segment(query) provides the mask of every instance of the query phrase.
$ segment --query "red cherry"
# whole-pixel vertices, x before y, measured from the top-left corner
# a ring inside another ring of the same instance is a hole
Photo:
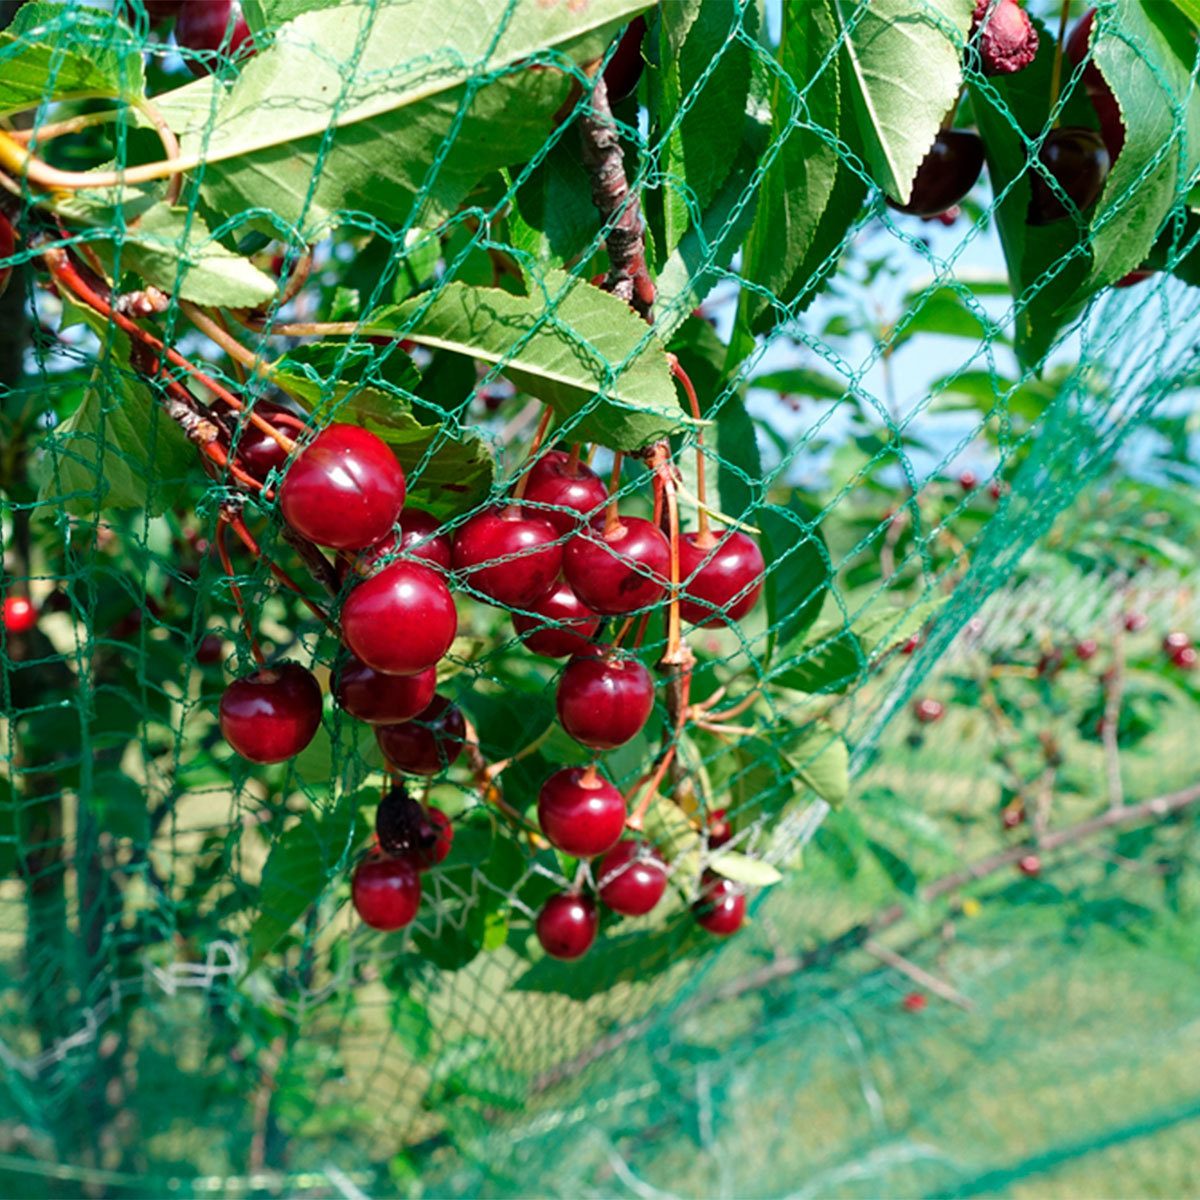
[[[1002,824],[1005,829],[1013,829],[1024,823],[1026,816],[1023,804],[1017,803],[1006,806],[1002,811]]]
[[[436,667],[431,666],[416,674],[403,676],[379,672],[357,658],[351,658],[340,670],[334,695],[339,706],[353,717],[371,724],[398,724],[412,719],[429,705],[436,692]]]
[[[503,607],[527,609],[548,594],[556,581],[562,563],[562,551],[554,525],[542,517],[523,514],[518,508],[511,506],[502,510],[485,511],[469,520],[456,535],[453,548],[453,567],[464,576],[468,585]]]
[[[1186,632],[1176,630],[1168,632],[1163,638],[1162,646],[1165,653],[1172,655],[1179,650],[1192,645],[1192,640]]]
[[[934,699],[926,697],[916,701],[913,706],[913,713],[918,722],[926,725],[940,720],[944,714],[944,704]]]
[[[378,543],[390,533],[401,512],[405,496],[404,472],[389,446],[366,429],[345,424],[334,424],[321,431],[301,452],[289,468],[278,493],[285,521],[303,536],[320,545],[338,549],[358,549]]]
[[[731,881],[715,875],[707,875],[702,883],[700,898],[691,906],[699,926],[719,936],[729,936],[738,930],[744,922],[746,906],[745,894],[737,890]]]
[[[576,857],[589,858],[603,854],[613,847],[621,837],[627,815],[623,796],[613,785],[599,776],[593,768],[566,768],[550,776],[541,787],[538,800],[538,823],[546,838],[557,848]]]
[[[536,933],[539,942],[547,954],[557,959],[570,960],[580,958],[593,945],[598,927],[598,918],[595,903],[588,897],[574,894],[560,893],[549,898],[536,919]]]
[[[1189,645],[1179,648],[1171,654],[1171,662],[1178,668],[1189,671],[1195,669],[1200,657],[1195,647]]]
[[[1039,43],[1038,35],[1027,14],[1015,0],[976,0],[969,37],[972,41],[977,37],[982,69],[985,75],[1012,74],[1022,69],[1035,59]]]
[[[282,470],[290,453],[274,439],[247,420],[243,420],[234,453],[238,465],[247,473],[259,481],[265,480],[271,470]],[[253,414],[264,419],[270,425],[289,437],[295,437],[295,427],[288,421],[278,421],[279,417],[295,417],[294,413],[282,406],[261,400],[253,406]]]
[[[262,667],[251,674],[233,681],[223,693],[219,706],[219,720],[222,733],[234,750],[250,761],[263,764],[282,762],[296,755],[308,745],[320,724],[322,703],[320,688],[312,673],[296,663],[285,663],[270,667]]]
[[[361,574],[370,575],[383,560],[400,556],[411,559],[420,559],[442,570],[450,570],[452,553],[450,537],[436,517],[422,510],[406,507],[402,512],[400,533],[390,535],[375,546],[368,548],[358,556],[357,569]]]
[[[721,536],[720,540],[707,546],[700,544],[698,533],[685,533],[679,542],[679,566],[681,582],[680,614],[683,620],[701,627],[717,627],[724,621],[738,621],[753,608],[762,590],[765,564],[761,551],[754,540],[743,532],[733,531]]]
[[[1031,878],[1035,878],[1039,876],[1042,868],[1042,864],[1039,856],[1031,853],[1021,857],[1016,864],[1019,872],[1024,875]]]
[[[553,507],[535,509],[536,514],[551,523],[560,534],[572,533],[583,520],[591,519],[607,502],[608,492],[600,477],[587,466],[577,461],[571,466],[571,454],[561,451],[548,451],[529,470],[522,502]]]
[[[654,682],[649,672],[639,660],[580,655],[569,662],[560,679],[557,692],[557,712],[564,730],[578,742],[595,750],[609,750],[628,742],[643,728],[652,710],[654,701]]]
[[[1123,626],[1126,631],[1131,633],[1141,631],[1148,623],[1148,618],[1146,614],[1141,612],[1132,612],[1126,614],[1123,619]]]
[[[15,635],[27,632],[36,625],[38,618],[38,610],[28,598],[23,596],[11,596],[4,599],[3,614],[4,627],[7,633]]]
[[[463,751],[466,735],[465,719],[459,708],[441,696],[436,696],[424,711],[406,723],[376,726],[376,739],[388,763],[398,771],[427,776],[435,775],[452,765]]]
[[[1003,485],[998,481],[994,481],[989,485],[988,492],[990,497],[996,501],[1000,500],[1003,493]]]
[[[563,556],[563,572],[579,599],[590,609],[604,615],[622,615],[655,605],[663,598],[669,585],[670,547],[665,535],[652,522],[636,517],[622,517],[616,526],[606,531],[604,518],[599,518],[578,532],[568,541]]]
[[[454,832],[450,818],[441,810],[435,807],[430,807],[426,810],[429,821],[435,832],[435,839],[431,845],[423,846],[417,850],[414,857],[420,867],[427,869],[445,860],[451,852]]]
[[[224,641],[219,634],[211,633],[205,635],[201,640],[196,650],[195,659],[199,665],[208,666],[219,664],[223,659],[225,646]]]
[[[622,35],[615,51],[604,70],[603,75],[610,103],[615,104],[633,93],[643,72],[642,42],[646,31],[646,21],[644,16],[639,16],[630,23]]]
[[[420,874],[415,864],[404,857],[393,858],[380,855],[369,855],[360,862],[354,872],[352,883],[352,900],[359,917],[367,924],[378,930],[391,931],[399,929],[411,923],[417,914],[421,898]]]
[[[920,635],[912,635],[904,644],[901,648],[900,653],[906,656],[914,654],[921,644],[921,640]]]
[[[12,224],[4,214],[0,213],[0,258],[6,259],[15,256],[15,234]],[[12,271],[11,265],[0,268],[0,296],[6,291]]]
[[[578,599],[568,583],[560,580],[550,593],[531,607],[529,613],[513,613],[513,627],[531,652],[547,657],[556,658],[589,653],[593,650],[591,639],[601,624],[600,617],[586,608]]]
[[[1074,651],[1077,658],[1081,661],[1088,661],[1095,657],[1099,649],[1099,643],[1094,639],[1085,639],[1076,644]]]
[[[650,912],[662,898],[667,885],[667,872],[661,856],[649,845],[632,840],[625,840],[620,842],[605,855],[594,872],[600,898],[613,911],[629,916],[639,916]]]
[[[726,809],[716,809],[709,814],[707,819],[708,833],[708,844],[710,849],[718,849],[731,841],[733,836],[733,830],[728,818]]]
[[[904,1010],[910,1012],[919,1012],[924,1010],[928,1004],[928,1000],[925,994],[918,992],[909,992],[902,998],[901,1005]]]
[[[1125,137],[1125,129],[1119,104],[1096,62],[1089,59],[1084,69],[1082,79],[1086,92],[1099,119],[1100,132],[1111,159],[1115,161],[1123,148]],[[1081,17],[1065,43],[1064,49],[1069,62],[1077,68],[1088,56],[1096,9],[1092,8]]]
[[[342,606],[341,623],[346,644],[366,664],[381,672],[400,675],[417,674],[435,665],[449,651],[457,631],[457,611],[447,584],[436,570],[419,562],[397,560],[354,587]]]
[[[965,492],[971,492],[978,486],[978,478],[974,471],[968,470],[963,471],[960,475],[958,480],[960,488]]]
[[[181,47],[195,51],[218,51],[229,57],[247,57],[255,52],[251,33],[243,15],[241,5],[233,0],[185,0],[176,22],[174,34],[176,43]],[[189,55],[187,61],[190,70],[198,76],[215,70],[216,63],[208,58],[196,58]]]

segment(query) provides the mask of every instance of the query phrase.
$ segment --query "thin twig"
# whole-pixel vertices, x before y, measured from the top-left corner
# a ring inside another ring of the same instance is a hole
[[[863,944],[864,950],[885,964],[905,975],[919,986],[970,1013],[975,1006],[960,992],[947,983],[926,971],[914,962],[872,938],[867,938]]]

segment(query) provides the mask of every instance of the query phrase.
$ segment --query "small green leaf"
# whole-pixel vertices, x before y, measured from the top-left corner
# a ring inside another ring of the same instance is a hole
[[[910,865],[887,847],[873,839],[868,838],[866,842],[867,847],[897,889],[907,895],[912,896],[916,894],[918,883],[916,874]]]
[[[902,306],[905,314],[891,343],[893,353],[919,334],[934,334],[977,341],[993,341],[997,331],[996,327],[977,303],[973,308],[959,287],[941,286],[930,290],[913,293],[906,297]]]
[[[772,637],[777,645],[785,645],[799,637],[811,626],[820,612],[831,577],[829,554],[824,537],[809,508],[799,498],[793,497],[786,505],[764,504],[754,515],[755,524],[762,530],[764,556],[769,566],[765,584],[766,602]]]
[[[799,778],[832,807],[836,808],[845,802],[849,791],[849,750],[843,738],[826,725],[816,725],[803,730],[797,738],[785,741],[788,759],[795,767]]]
[[[738,852],[723,850],[709,858],[708,864],[713,871],[733,881],[752,887],[766,887],[782,881],[783,876],[773,865]]]

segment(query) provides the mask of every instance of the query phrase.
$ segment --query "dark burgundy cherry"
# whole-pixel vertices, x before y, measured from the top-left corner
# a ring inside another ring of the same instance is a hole
[[[0,259],[5,259],[13,257],[15,250],[15,235],[13,227],[7,216],[0,214]],[[12,267],[11,265],[0,268],[0,296],[6,291],[12,272]]]
[[[277,441],[243,418],[235,451],[236,461],[241,468],[256,479],[263,481],[272,469],[281,470],[289,458],[288,451]],[[278,421],[280,417],[295,418],[295,414],[283,406],[268,402],[260,401],[253,406],[253,413],[293,440],[298,432],[290,420]]]
[[[254,52],[253,41],[240,4],[232,0],[184,0],[175,24],[174,37],[180,47],[194,51],[219,52],[226,57],[247,57]],[[210,57],[197,58],[190,55],[186,59],[190,70],[198,76],[215,70],[217,63]]]
[[[340,707],[353,717],[371,724],[398,724],[412,719],[428,706],[436,692],[436,667],[432,666],[413,675],[384,674],[356,658],[352,658],[340,669],[335,690],[335,697]]]
[[[1192,645],[1192,640],[1186,632],[1179,630],[1169,632],[1163,637],[1162,645],[1164,652],[1170,655],[1181,649]]]
[[[409,795],[403,786],[398,785],[385,795],[377,808],[375,826],[379,846],[387,855],[408,857],[419,869],[424,870],[444,860],[450,851],[453,837],[453,830],[448,817],[441,810],[434,808],[427,809]]]
[[[4,599],[3,620],[5,631],[10,634],[23,634],[35,626],[38,619],[38,610],[28,598],[23,596],[11,596]]]
[[[467,584],[503,607],[527,609],[549,593],[558,576],[562,560],[562,548],[558,543],[558,533],[550,522],[539,516],[524,514],[516,507],[511,506],[501,510],[486,511],[470,519],[456,535],[453,548],[453,566],[464,578]]]
[[[404,472],[392,451],[379,437],[357,426],[336,423],[321,431],[301,452],[289,468],[278,493],[284,518],[296,531],[317,544],[337,549],[358,549],[374,545],[389,535],[401,512],[405,496]]]
[[[662,898],[667,885],[667,872],[661,856],[649,845],[632,840],[622,840],[606,854],[595,869],[594,874],[600,898],[613,911],[629,916],[639,916],[650,912]]]
[[[376,738],[385,757],[392,767],[406,773],[428,776],[435,775],[453,764],[462,752],[466,736],[465,718],[459,708],[441,696],[436,696],[428,707],[409,722],[376,727]]]
[[[606,853],[621,837],[627,815],[624,800],[620,792],[591,768],[566,768],[550,776],[540,790],[537,809],[539,825],[548,840],[559,849],[576,857],[589,858]]]
[[[224,641],[219,634],[209,633],[202,638],[197,648],[195,657],[198,664],[204,666],[211,666],[220,663],[223,659],[225,646]]]
[[[549,898],[536,919],[536,932],[539,942],[548,955],[557,959],[569,960],[581,957],[593,945],[598,927],[598,918],[595,903],[588,897],[574,894],[560,893]]]
[[[1081,661],[1088,661],[1095,657],[1099,649],[1099,643],[1094,639],[1084,639],[1077,643],[1074,649],[1076,657]]]
[[[590,653],[592,649],[591,639],[601,624],[600,617],[586,608],[578,599],[569,584],[560,580],[549,594],[532,606],[529,613],[513,613],[513,627],[531,652],[547,657],[558,658]]]
[[[654,704],[654,682],[647,668],[638,660],[587,655],[573,658],[565,668],[559,681],[556,700],[559,719],[565,731],[578,742],[595,750],[609,750],[628,742],[644,727]]]
[[[601,516],[569,539],[563,555],[563,572],[579,599],[591,610],[604,615],[622,615],[657,604],[664,596],[669,585],[670,547],[666,537],[657,526],[642,518],[624,516],[613,529],[605,531],[605,519]]]
[[[342,631],[347,645],[365,664],[387,674],[418,674],[435,665],[449,651],[457,631],[457,610],[445,579],[429,565],[399,559],[355,586],[343,604],[341,616]]]
[[[1119,104],[1095,60],[1087,60],[1082,79],[1086,92],[1099,119],[1100,132],[1111,159],[1115,162],[1124,146],[1125,129]],[[1070,63],[1077,68],[1088,56],[1096,11],[1093,7],[1081,17],[1067,40],[1064,49]]]
[[[708,875],[703,882],[700,896],[692,907],[698,924],[709,932],[722,936],[731,935],[741,927],[745,919],[746,901],[745,894],[739,891],[731,881],[715,875]]]
[[[1123,276],[1113,284],[1114,287],[1123,288],[1129,288],[1146,281],[1155,274],[1154,270],[1146,268],[1137,268]]]
[[[982,140],[976,133],[965,130],[950,129],[940,131],[916,172],[908,201],[904,205],[889,199],[887,203],[900,211],[927,218],[946,212],[962,200],[978,180],[984,163],[984,148]]]
[[[633,93],[643,72],[642,44],[646,30],[645,16],[639,16],[628,25],[603,73],[610,104],[615,104]]]
[[[1170,657],[1172,663],[1178,668],[1189,671],[1194,670],[1200,662],[1200,655],[1194,646],[1188,645],[1175,650]]]
[[[941,719],[944,714],[944,704],[934,699],[926,697],[916,700],[913,705],[913,713],[918,722],[925,724],[933,723]]]
[[[523,499],[534,505],[556,506],[532,509],[535,514],[550,522],[560,534],[572,533],[583,520],[591,520],[607,503],[608,495],[604,482],[588,466],[577,461],[572,465],[570,453],[552,450],[541,456],[529,471]]]
[[[411,923],[417,914],[421,899],[420,874],[415,864],[407,858],[394,858],[372,853],[359,863],[354,873],[352,883],[352,900],[357,913],[365,923],[378,930],[391,931],[399,929]]]
[[[1087,210],[1099,197],[1110,168],[1110,156],[1100,135],[1092,130],[1076,127],[1061,127],[1048,134],[1039,153],[1039,162],[1059,184],[1074,207],[1081,212]],[[1038,226],[1048,224],[1071,215],[1071,210],[1062,202],[1041,173],[1030,170],[1031,196],[1027,220],[1030,225]]]
[[[680,613],[683,620],[702,627],[713,627],[742,618],[754,607],[762,591],[765,564],[761,551],[754,539],[738,530],[723,535],[710,546],[700,544],[698,533],[686,533],[679,541],[679,567],[681,583]]]
[[[977,37],[982,69],[985,75],[1012,74],[1022,69],[1035,59],[1039,43],[1038,35],[1028,15],[1015,0],[976,0],[970,34],[971,41]]]
[[[222,733],[234,750],[252,762],[265,764],[285,761],[302,751],[312,739],[320,724],[322,703],[320,687],[312,674],[298,664],[287,663],[263,668],[230,683],[222,696],[219,706],[219,720]]]

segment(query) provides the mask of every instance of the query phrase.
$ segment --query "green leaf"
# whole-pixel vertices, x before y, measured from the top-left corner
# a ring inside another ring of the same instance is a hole
[[[803,729],[796,739],[788,738],[785,744],[788,758],[805,784],[832,807],[837,808],[846,800],[849,790],[849,750],[843,738],[827,726],[819,724]]]
[[[748,380],[748,386],[777,392],[781,394],[803,396],[819,399],[841,400],[847,392],[847,381],[810,368],[793,368],[763,374]]]
[[[733,881],[752,887],[766,887],[782,881],[783,876],[773,865],[738,852],[722,850],[708,859],[708,866],[718,874]]]
[[[980,307],[972,308],[958,287],[942,286],[926,291],[910,293],[901,304],[905,314],[891,344],[893,352],[919,334],[934,334],[976,341],[993,340],[998,329]]]
[[[283,24],[307,12],[336,7],[342,0],[242,0],[243,14],[253,34],[273,31]]]
[[[897,889],[907,895],[912,896],[916,894],[918,883],[916,874],[910,865],[887,847],[873,839],[868,838],[866,842],[867,847]]]
[[[561,268],[581,255],[599,237],[599,223],[575,131],[568,128],[550,147],[516,194],[514,215],[510,217],[511,242],[514,249],[529,255],[540,266]]]
[[[1172,0],[1176,8],[1195,26],[1200,26],[1200,0]]]
[[[765,503],[754,515],[755,523],[762,530],[764,556],[769,566],[765,583],[766,604],[771,633],[776,644],[785,645],[799,637],[809,628],[819,615],[831,579],[829,555],[823,534],[814,521],[812,512],[799,498],[793,497],[786,506]]]

